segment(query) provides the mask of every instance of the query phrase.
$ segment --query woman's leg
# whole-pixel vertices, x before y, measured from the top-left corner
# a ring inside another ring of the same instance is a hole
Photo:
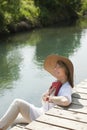
[[[25,119],[20,113],[11,125],[11,127],[15,126],[17,124],[26,124],[31,123]]]
[[[27,123],[31,122],[30,115],[30,108],[29,103],[26,102],[26,101],[19,99],[15,99],[12,103],[9,108],[5,114],[0,120],[0,128],[3,130],[7,129],[11,124],[12,126],[12,124],[18,115],[20,112],[21,114],[25,119]]]

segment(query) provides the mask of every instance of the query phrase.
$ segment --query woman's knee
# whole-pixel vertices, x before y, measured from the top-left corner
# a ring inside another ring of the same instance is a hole
[[[14,98],[13,104],[19,108],[19,109],[23,109],[26,105],[26,108],[28,106],[29,108],[29,104],[25,101],[21,99],[16,98],[15,100]]]
[[[19,106],[21,101],[22,100],[17,98],[15,99],[14,99],[12,104],[17,105],[15,106]]]

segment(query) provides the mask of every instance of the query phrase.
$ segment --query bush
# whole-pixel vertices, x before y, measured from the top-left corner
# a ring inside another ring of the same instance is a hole
[[[32,27],[41,26],[39,25],[46,26],[51,25],[65,20],[69,21],[73,19],[75,20],[78,16],[80,13],[80,15],[85,13],[86,11],[87,13],[87,0],[0,0],[0,32],[5,32],[3,31],[9,32],[9,25],[11,25],[15,27],[19,22],[24,21],[24,22],[29,21],[27,22],[31,23]]]

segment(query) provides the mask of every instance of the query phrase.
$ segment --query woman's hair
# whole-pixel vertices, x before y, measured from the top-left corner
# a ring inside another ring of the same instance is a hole
[[[63,61],[59,60],[58,62],[57,60],[57,64],[61,66],[61,67],[65,69],[65,73],[69,82],[72,87],[73,87],[73,83],[70,75],[70,72],[67,66]]]

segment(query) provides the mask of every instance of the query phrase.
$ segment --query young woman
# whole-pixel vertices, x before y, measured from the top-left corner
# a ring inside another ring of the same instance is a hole
[[[52,83],[51,87],[49,88],[47,92],[45,92],[42,96],[42,107],[40,108],[35,107],[34,105],[29,103],[25,101],[20,99],[16,99],[14,100],[5,114],[0,120],[0,130],[5,130],[10,126],[15,123],[29,123],[33,120],[34,120],[45,112],[47,111],[56,105],[65,106],[67,106],[71,104],[72,100],[71,93],[72,95],[73,79],[73,65],[71,61],[67,58],[61,56],[55,55],[50,55],[45,59],[44,66],[45,70],[46,70],[51,74],[57,79],[56,81]]]

